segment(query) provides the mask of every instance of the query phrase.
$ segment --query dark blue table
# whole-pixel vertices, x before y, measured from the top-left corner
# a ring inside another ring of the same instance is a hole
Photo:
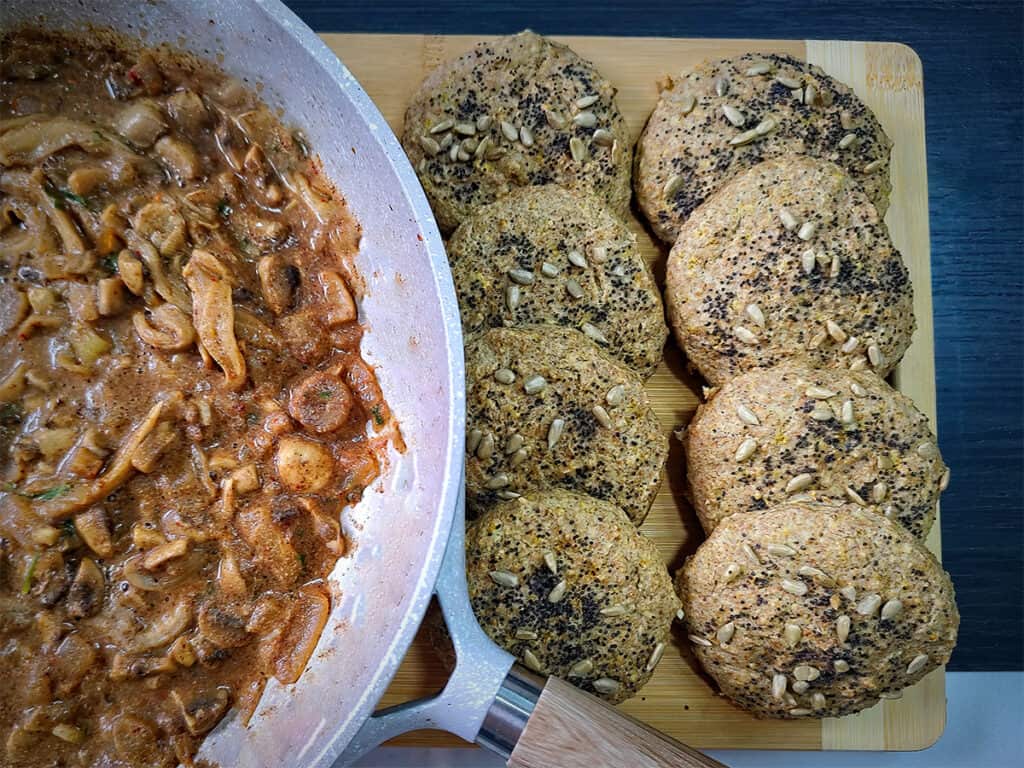
[[[920,2],[865,0],[805,4],[764,0],[636,3],[519,0],[499,3],[378,0],[373,2],[285,0],[310,26],[319,31],[355,32],[508,34],[526,27],[551,34],[810,39],[892,40],[912,45],[924,63],[939,431],[942,453],[953,470],[953,482],[942,500],[943,561],[953,576],[962,617],[960,641],[950,666],[958,670],[1024,670],[1024,321],[1024,146],[1022,142],[1022,4],[1019,0],[964,2]]]

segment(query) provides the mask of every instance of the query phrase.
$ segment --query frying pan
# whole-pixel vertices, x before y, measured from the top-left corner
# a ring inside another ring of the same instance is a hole
[[[401,427],[407,450],[390,454],[387,470],[343,521],[356,550],[331,573],[332,612],[309,665],[297,684],[283,687],[272,680],[247,728],[231,715],[205,740],[199,756],[224,766],[326,766],[349,763],[385,740],[412,729],[444,729],[503,754],[513,766],[559,767],[611,765],[627,767],[720,765],[556,679],[543,680],[515,664],[513,657],[493,644],[476,624],[467,596],[464,565],[464,511],[461,497],[464,431],[464,370],[458,309],[443,245],[418,181],[384,119],[348,71],[310,29],[277,0],[160,1],[117,0],[6,0],[0,7],[0,30],[26,24],[87,33],[89,25],[111,26],[150,45],[167,42],[210,60],[223,54],[222,68],[256,88],[271,106],[283,108],[286,121],[302,127],[363,229],[357,264],[368,285],[360,309],[367,328],[362,355],[377,367],[381,386]],[[452,678],[440,695],[373,714],[373,709],[394,674],[435,591],[441,604],[459,658]]]

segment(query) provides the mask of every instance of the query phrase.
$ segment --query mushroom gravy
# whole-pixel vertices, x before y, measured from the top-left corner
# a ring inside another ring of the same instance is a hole
[[[121,43],[23,32],[0,37],[0,679],[0,764],[16,766],[189,766],[203,737],[233,707],[247,720],[270,676],[289,684],[299,679],[326,621],[331,601],[325,579],[347,548],[340,515],[379,474],[388,411],[372,370],[360,357],[361,329],[353,296],[360,283],[352,265],[360,231],[300,137],[285,128],[250,91],[214,68],[168,52],[128,47]]]

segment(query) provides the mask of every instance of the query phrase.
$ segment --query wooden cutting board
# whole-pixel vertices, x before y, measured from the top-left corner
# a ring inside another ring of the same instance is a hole
[[[894,43],[586,37],[557,38],[591,61],[618,87],[617,101],[636,140],[657,99],[657,81],[705,59],[727,57],[750,51],[786,52],[821,66],[826,72],[851,86],[878,117],[894,143],[892,163],[893,195],[886,219],[896,246],[902,251],[914,283],[914,304],[918,325],[911,347],[894,375],[894,383],[935,423],[935,384],[922,71],[920,59],[909,47]],[[930,746],[942,733],[945,723],[944,670],[936,670],[897,700],[885,701],[865,712],[839,719],[787,721],[757,720],[719,696],[700,673],[678,629],[651,682],[637,696],[621,705],[622,710],[696,748],[913,750]],[[360,82],[398,134],[401,130],[406,104],[424,76],[440,62],[463,53],[482,38],[470,36],[368,35],[328,34],[323,36]],[[656,542],[668,566],[674,571],[704,538],[697,521],[683,496],[683,458],[680,444],[673,437],[664,484],[641,531]],[[701,382],[686,373],[681,353],[670,340],[664,362],[646,386],[666,433],[688,422],[697,405]],[[386,706],[439,692],[447,677],[425,638],[418,637],[380,705]],[[659,280],[663,279],[666,249],[656,244],[637,219],[632,224]],[[464,743],[444,733],[421,731],[393,742],[404,745],[451,745]],[[927,546],[940,555],[940,525],[935,522]]]

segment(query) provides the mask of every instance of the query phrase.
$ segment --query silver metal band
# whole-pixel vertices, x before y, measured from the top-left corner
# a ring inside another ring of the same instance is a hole
[[[498,754],[507,760],[511,755],[539,698],[545,684],[545,679],[535,674],[516,663],[509,671],[498,691],[485,717],[480,730],[475,739],[476,743]]]

